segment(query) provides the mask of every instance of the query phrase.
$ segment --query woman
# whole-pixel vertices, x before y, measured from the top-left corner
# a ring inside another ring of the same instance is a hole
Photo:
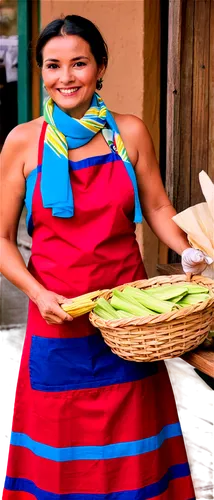
[[[2,154],[2,178],[3,182],[1,236],[2,273],[30,298],[27,332],[23,350],[18,382],[7,474],[3,496],[4,500],[46,499],[83,500],[137,500],[148,499],[171,500],[189,500],[195,498],[171,387],[164,363],[134,363],[123,360],[113,354],[89,322],[87,315],[74,320],[61,309],[60,304],[75,296],[101,288],[110,288],[125,282],[141,279],[146,276],[134,232],[136,222],[141,220],[141,205],[146,219],[157,236],[179,254],[192,252],[184,234],[171,219],[175,212],[166,195],[161,180],[150,136],[141,120],[133,116],[110,113],[95,90],[100,89],[108,60],[107,48],[100,33],[90,21],[78,16],[69,16],[51,22],[41,33],[37,45],[37,60],[49,98],[44,107],[44,116],[15,128],[7,138]],[[27,225],[32,238],[32,256],[27,270],[16,245],[17,227],[24,200],[27,207]]]

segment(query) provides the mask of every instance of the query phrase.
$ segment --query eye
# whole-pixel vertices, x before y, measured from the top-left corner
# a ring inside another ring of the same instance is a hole
[[[75,66],[79,67],[86,66],[86,63],[82,61],[79,61],[75,63],[74,66]]]
[[[47,69],[55,69],[59,66],[55,63],[52,63],[47,65]]]

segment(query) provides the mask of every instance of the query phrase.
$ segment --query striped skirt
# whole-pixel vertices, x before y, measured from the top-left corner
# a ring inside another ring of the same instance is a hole
[[[164,363],[134,363],[123,360],[112,353],[99,334],[79,338],[49,338],[27,335],[23,352],[17,389],[7,473],[3,495],[3,500],[157,500],[191,500],[195,498],[183,440],[171,386]]]

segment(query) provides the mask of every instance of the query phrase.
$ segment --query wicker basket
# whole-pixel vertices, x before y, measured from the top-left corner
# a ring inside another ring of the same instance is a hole
[[[126,318],[115,320],[104,320],[93,312],[90,313],[89,317],[92,324],[100,330],[105,341],[110,347],[113,352],[122,358],[127,360],[140,362],[144,361],[149,362],[161,360],[181,356],[182,354],[195,348],[204,341],[208,334],[214,315],[214,281],[210,279],[200,276],[193,277],[192,282],[209,287],[211,297],[204,302],[164,314],[158,314],[154,316]],[[161,276],[145,280],[137,281],[130,284],[141,289],[145,289],[166,284],[185,283],[185,275],[173,275],[171,276]],[[104,298],[109,299],[113,293],[110,290],[103,294]],[[117,290],[123,290],[126,285],[119,286]]]

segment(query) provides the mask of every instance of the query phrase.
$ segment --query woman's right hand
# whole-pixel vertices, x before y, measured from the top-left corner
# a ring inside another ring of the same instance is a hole
[[[65,321],[71,321],[74,319],[60,307],[60,303],[61,304],[68,302],[68,299],[54,292],[44,289],[39,291],[39,293],[34,301],[36,304],[43,318],[49,325],[54,324],[61,324]]]
[[[213,259],[207,255],[202,252],[201,250],[193,248],[194,247],[190,247],[185,249],[182,253],[181,258],[181,262],[183,269],[183,270],[186,274],[193,275],[197,274],[199,275],[206,269],[207,265],[209,265],[213,263]]]

